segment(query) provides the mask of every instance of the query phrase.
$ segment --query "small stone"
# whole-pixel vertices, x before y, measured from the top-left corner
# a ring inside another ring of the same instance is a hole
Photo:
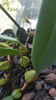
[[[51,100],[51,98],[49,96],[45,96],[44,100]]]
[[[36,86],[36,90],[38,90],[38,91],[42,89],[42,85],[44,84],[44,81],[40,81],[42,82],[38,82]]]
[[[37,94],[34,98],[34,100],[44,100],[45,95],[44,97],[44,95],[39,95],[37,92]]]
[[[2,92],[3,88],[1,86],[0,89],[0,94]]]
[[[51,73],[47,75],[46,74],[45,80],[50,81],[55,81],[56,79],[56,74],[52,73]]]
[[[51,88],[49,91],[49,95],[53,97],[56,96],[56,89],[55,88]]]
[[[28,48],[32,49],[32,44],[28,44]]]
[[[56,96],[52,98],[54,99],[55,100],[56,100]]]
[[[48,87],[46,83],[45,82],[44,86],[47,91],[48,89]]]
[[[35,93],[33,92],[29,93],[28,93],[23,96],[22,100],[32,100],[35,95]]]

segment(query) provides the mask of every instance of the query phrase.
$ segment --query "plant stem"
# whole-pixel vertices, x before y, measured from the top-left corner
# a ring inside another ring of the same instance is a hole
[[[25,82],[23,86],[20,90],[23,91],[24,91],[24,90],[28,85],[30,83],[26,82]]]
[[[2,48],[0,48],[0,57],[10,55],[17,55],[21,56],[21,52],[18,51],[20,50],[14,49]]]

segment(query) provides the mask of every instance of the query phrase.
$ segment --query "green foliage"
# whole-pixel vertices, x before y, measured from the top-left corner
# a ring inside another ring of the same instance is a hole
[[[43,0],[43,2],[41,8],[39,17],[38,22],[34,36],[33,44],[32,53],[32,63],[35,70],[32,70],[25,72],[24,77],[25,77],[25,81],[28,83],[33,82],[38,79],[38,76],[37,71],[38,73],[42,70],[46,68],[52,64],[56,59],[56,11],[55,13],[56,5],[56,1],[54,0],[55,1],[51,0]],[[7,37],[9,36],[0,35],[0,39],[4,39],[18,44],[22,46],[19,47],[19,50],[7,48],[3,48],[3,46],[1,46],[0,51],[0,58],[1,56],[14,55],[20,55],[21,57],[22,53],[24,56],[26,52],[27,55],[28,51],[27,48],[23,45],[17,40],[15,38]],[[12,96],[10,96],[4,99],[4,100],[8,99],[9,100],[13,100],[13,97],[15,100],[15,98],[17,99],[21,97],[22,95],[21,91],[19,89],[15,89],[12,93]],[[20,58],[20,63],[23,67],[27,67],[28,66],[30,61],[29,60],[27,57],[23,56],[24,57]],[[4,80],[1,81],[0,79],[0,84],[3,85],[4,85],[4,82],[6,85],[6,81]],[[15,37],[18,29],[17,28],[14,34],[15,34]]]
[[[0,57],[10,55],[17,55],[21,56],[21,52],[18,51],[20,50],[12,49],[4,48],[0,48]]]
[[[38,22],[35,33],[34,38],[32,52],[32,63],[35,70],[37,70],[37,72],[39,72],[44,69],[51,65],[56,59],[56,11],[55,13],[56,5],[56,1],[54,0],[43,0],[43,2],[41,8]]]
[[[17,12],[16,21],[18,24],[19,26],[21,21],[21,20],[25,7],[26,6],[22,6],[22,9],[21,7],[20,11]],[[19,29],[14,23],[13,30],[13,32],[16,37],[17,35],[17,33]]]
[[[22,95],[21,91],[19,90],[21,89],[15,89],[14,91],[13,89],[12,95],[14,99],[17,99],[21,97]]]
[[[13,96],[8,96],[2,99],[3,100],[13,100]]]
[[[20,45],[22,44],[17,40],[14,38],[8,36],[2,35],[0,35],[0,39],[2,39],[10,41],[14,43],[16,43]]]

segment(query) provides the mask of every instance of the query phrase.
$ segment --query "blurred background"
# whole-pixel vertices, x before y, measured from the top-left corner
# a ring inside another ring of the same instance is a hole
[[[31,22],[33,25],[35,22],[35,26],[36,25],[39,13],[41,5],[42,0],[0,0],[0,4],[5,8],[14,19],[16,19],[17,11],[19,11],[23,5],[25,5],[25,9],[22,17],[24,18],[26,16]],[[13,27],[13,22],[6,16],[4,12],[0,9],[0,33],[5,30],[10,28],[11,30]],[[23,23],[21,26],[23,27]]]

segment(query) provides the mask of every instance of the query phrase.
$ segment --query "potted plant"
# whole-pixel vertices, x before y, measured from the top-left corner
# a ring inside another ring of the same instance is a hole
[[[56,24],[56,15],[55,11],[56,7],[56,1],[54,0],[55,1],[51,0],[43,0],[39,16],[38,21],[38,25],[37,23],[36,29],[34,34],[33,45],[31,56],[31,57],[33,68],[32,70],[25,72],[24,76],[25,78],[25,83],[22,88],[18,89],[16,89],[12,92],[11,96],[5,98],[2,100],[10,99],[8,100],[13,100],[13,98],[20,98],[22,95],[22,91],[24,91],[25,87],[27,87],[29,83],[33,82],[38,79],[39,73],[40,72],[46,68],[53,64],[53,63],[56,59],[56,44],[55,46],[56,42],[55,44],[56,40],[56,26],[55,28]],[[23,45],[15,38],[10,37],[2,35],[0,35],[0,39],[4,39],[16,44],[19,45],[19,50],[17,49],[13,49],[8,45],[4,43],[1,43],[0,46],[1,47],[0,50],[0,57],[3,56],[8,56],[9,54],[9,58],[11,59],[10,57],[11,57],[10,55],[19,55],[20,57],[20,62],[21,66],[23,66],[25,68],[29,65],[30,61],[28,57],[24,56],[27,55],[28,51],[27,46]],[[6,79],[6,83],[4,79],[0,81],[3,81],[1,82],[1,85],[5,85],[3,84],[2,83],[4,83],[6,84],[8,81],[8,79]],[[5,68],[7,70],[6,68],[8,67],[5,66],[4,65],[4,61],[1,65],[2,65],[1,70],[5,70],[2,68]],[[6,63],[10,64],[9,65],[8,68],[8,69],[12,67],[10,67],[9,66],[11,66],[11,60],[10,62],[8,58],[8,62],[5,62]]]

